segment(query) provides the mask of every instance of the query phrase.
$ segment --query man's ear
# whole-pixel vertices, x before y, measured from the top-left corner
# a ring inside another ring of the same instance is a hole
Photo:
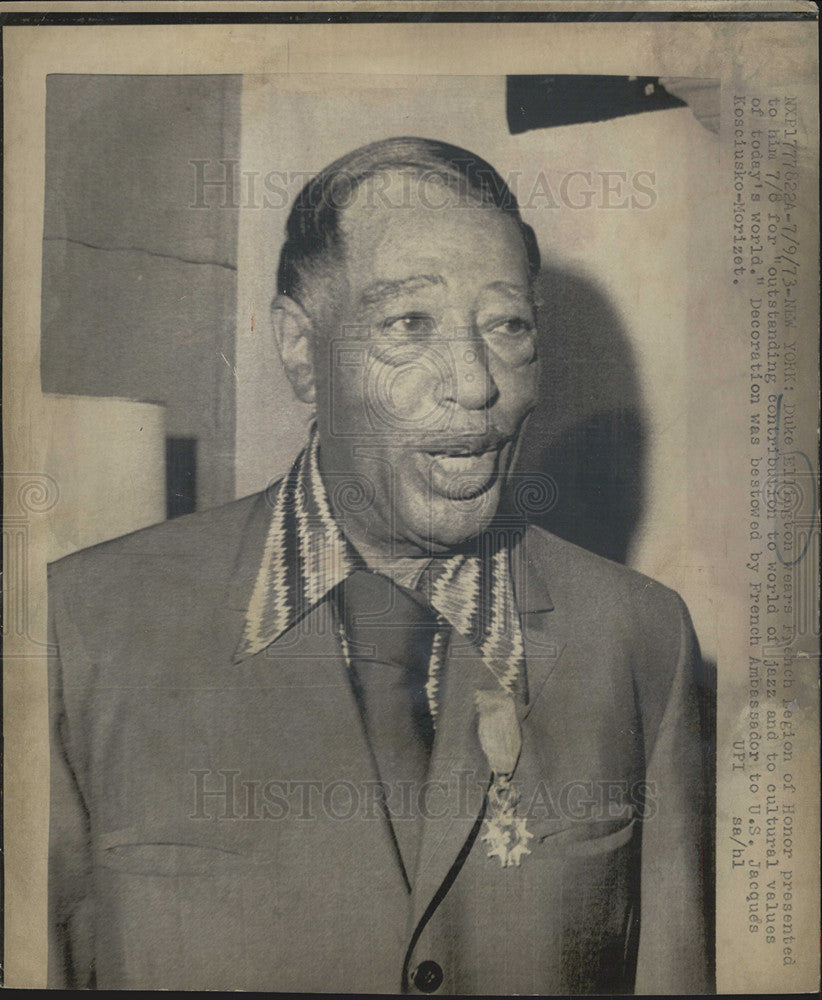
[[[271,303],[272,327],[286,374],[298,399],[306,403],[314,403],[316,396],[315,374],[312,348],[314,332],[313,322],[297,301],[285,295],[277,295]]]

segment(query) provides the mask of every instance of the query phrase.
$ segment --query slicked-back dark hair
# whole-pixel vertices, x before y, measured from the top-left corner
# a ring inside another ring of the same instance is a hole
[[[495,207],[509,215],[516,223],[524,241],[531,278],[535,277],[540,267],[540,255],[534,232],[521,218],[516,198],[500,175],[489,163],[470,151],[439,141],[416,137],[395,137],[375,142],[352,151],[330,164],[308,182],[295,199],[286,224],[286,239],[281,252],[277,276],[277,292],[300,300],[307,276],[314,271],[325,255],[340,249],[342,237],[339,221],[340,212],[350,205],[363,181],[377,174],[393,171],[411,173],[419,178],[439,183],[476,203]]]

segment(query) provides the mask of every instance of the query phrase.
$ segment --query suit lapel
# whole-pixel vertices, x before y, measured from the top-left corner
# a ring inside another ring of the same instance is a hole
[[[272,508],[266,493],[261,493],[252,507],[243,530],[240,544],[226,589],[224,626],[233,644],[231,652],[234,653],[244,631],[247,614],[255,581],[259,572],[272,513]]]
[[[362,797],[375,788],[379,778],[337,635],[330,601],[325,599],[300,621],[263,650],[237,663],[235,659],[226,664],[227,672],[248,688],[270,689],[273,682],[288,703],[289,731],[281,735],[293,746],[303,744],[312,765],[323,770],[317,777],[326,782],[350,781]],[[245,628],[246,616],[270,522],[271,506],[263,493],[249,515],[224,602],[223,625],[233,653]],[[407,891],[393,836],[386,821],[330,822],[337,834],[348,834],[361,840],[358,851],[383,878],[392,877],[403,896]],[[291,777],[302,780],[308,772],[303,770]],[[310,762],[306,760],[297,766],[303,768]]]
[[[478,690],[499,691],[499,683],[472,648],[456,636],[446,664],[444,689],[429,777],[431,814],[424,821],[414,887],[413,919],[415,928],[454,875],[467,851],[481,849],[477,842],[492,773],[478,740],[475,695]],[[518,716],[523,723],[547,687],[550,678],[560,676],[556,671],[566,640],[562,623],[557,620],[547,586],[540,570],[541,560],[525,560],[526,543],[523,539],[512,551],[511,570],[520,616],[526,659],[527,681],[527,699],[517,699]],[[527,727],[522,738],[527,740]]]
[[[511,572],[520,619],[526,662],[528,693],[527,701],[518,705],[520,720],[526,719],[542,694],[548,680],[555,672],[566,644],[565,623],[555,611],[545,577],[547,560],[538,551],[536,557],[533,550],[539,548],[540,539],[535,535],[535,529],[529,528],[513,549],[511,556]]]
[[[481,815],[491,773],[477,737],[475,695],[478,690],[499,690],[498,683],[477,654],[461,643],[457,656],[451,651],[445,670],[444,687],[428,779],[429,787],[413,889],[413,917],[415,925],[423,915],[462,851]]]
[[[266,649],[245,661],[245,668],[256,673],[260,685],[271,684],[272,673],[288,705],[289,732],[284,734],[290,745],[287,754],[298,779],[305,775],[323,784],[322,795],[324,803],[326,790],[334,783],[346,783],[355,790],[357,811],[350,821],[342,822],[338,818],[322,816],[329,831],[328,851],[339,851],[340,857],[358,856],[381,880],[393,880],[399,899],[406,896],[408,891],[388,818],[381,815],[376,792],[379,776],[335,630],[330,601],[325,600],[312,610],[300,624],[289,630]]]
[[[529,696],[527,702],[518,703],[518,714],[521,722],[529,715],[537,702],[553,684],[559,682],[562,676],[560,665],[562,656],[567,644],[563,623],[554,615],[546,612],[533,612],[521,616],[524,645],[528,672]]]

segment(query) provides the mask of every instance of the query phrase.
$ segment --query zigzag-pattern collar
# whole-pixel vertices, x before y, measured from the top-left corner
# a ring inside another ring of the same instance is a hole
[[[315,424],[307,446],[271,495],[272,511],[260,566],[247,609],[243,633],[233,659],[237,663],[264,650],[309,613],[355,570],[365,568],[364,562],[338,526],[332,514],[319,469],[319,441]],[[507,693],[523,696],[525,689],[525,662],[523,641],[510,571],[511,531],[483,533],[469,549],[431,560],[419,586],[434,608],[482,659]]]

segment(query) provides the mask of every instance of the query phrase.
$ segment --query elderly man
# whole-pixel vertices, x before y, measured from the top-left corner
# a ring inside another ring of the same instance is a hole
[[[658,584],[525,524],[510,486],[518,436],[534,403],[539,365],[532,284],[540,265],[536,241],[499,174],[470,152],[429,140],[402,138],[364,146],[326,168],[303,189],[289,216],[272,324],[296,396],[316,406],[310,441],[285,478],[261,495],[155,527],[75,555],[51,566],[53,744],[50,877],[51,981],[74,986],[434,993],[694,993],[708,990],[700,856],[701,747],[693,673],[699,652],[681,599]]]

